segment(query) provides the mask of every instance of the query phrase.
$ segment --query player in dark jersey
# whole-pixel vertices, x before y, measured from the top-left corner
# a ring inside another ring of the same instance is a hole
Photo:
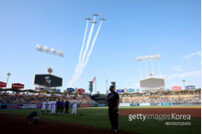
[[[60,109],[60,113],[63,114],[64,105],[64,101],[62,99]]]
[[[112,92],[110,93],[109,93],[106,100],[108,103],[108,112],[111,126],[111,130],[114,132],[118,132],[118,109],[119,101],[119,97],[118,93],[115,92],[114,86],[110,86],[110,89],[108,89]]]
[[[69,113],[69,106],[70,104],[68,100],[66,100],[65,103],[65,113]]]

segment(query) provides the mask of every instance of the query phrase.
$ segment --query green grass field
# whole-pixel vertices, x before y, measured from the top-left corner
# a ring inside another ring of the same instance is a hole
[[[166,121],[151,120],[141,121],[142,120],[129,121],[128,116],[119,116],[119,129],[125,131],[133,132],[141,134],[191,134],[199,134],[201,130],[201,119],[199,118],[192,118],[191,121],[191,126],[166,126],[165,123]],[[38,110],[40,118],[41,118],[60,121],[65,122],[73,123],[74,124],[78,124],[97,127],[106,128],[110,129],[110,127],[107,108],[103,107],[105,108],[78,108],[78,114],[76,115],[66,114],[68,115],[42,115],[40,111],[41,110]],[[30,112],[34,110],[30,109],[25,109],[23,110],[0,110],[0,112],[13,114],[20,115],[26,115]],[[133,107],[126,107],[124,108],[119,108],[121,109],[119,110],[135,108]],[[137,108],[143,108],[141,107],[134,107]],[[150,107],[143,107],[146,108],[152,108]],[[84,114],[81,117],[80,114]],[[154,108],[156,107],[151,107]]]

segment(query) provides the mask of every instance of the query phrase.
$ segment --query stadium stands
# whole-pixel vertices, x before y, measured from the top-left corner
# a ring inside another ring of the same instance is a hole
[[[197,105],[201,104],[201,89],[197,90],[189,91],[175,91],[177,92],[169,91],[165,92],[147,93],[124,93],[120,94],[120,103],[124,104],[130,104],[129,106],[139,105],[141,103],[148,103],[151,105],[161,105],[161,103],[171,103],[174,105]],[[60,95],[51,95],[37,94],[31,93],[33,94],[27,94],[23,92],[22,93],[0,92],[0,109],[2,105],[19,107],[17,106],[26,107],[25,104],[32,104],[36,105],[33,107],[38,107],[39,109],[43,100],[54,100],[52,99],[68,100],[71,104],[75,95],[74,94]],[[86,106],[84,107],[91,106],[99,106],[99,104],[104,104],[101,106],[106,106],[106,101],[105,103],[106,95],[102,94],[98,95],[99,94],[96,94],[90,97],[90,95],[86,94],[77,94],[77,99],[79,106]]]
[[[156,94],[150,95],[152,94],[143,94],[139,95],[133,94],[125,94],[121,95],[121,103],[153,103],[170,102],[174,103],[178,102],[182,103],[191,102],[199,102],[200,104],[201,100],[201,96],[200,92],[188,92],[190,93],[182,94],[164,94],[160,95]]]
[[[32,95],[21,93],[23,94],[17,93],[0,93],[0,105],[7,104],[5,105],[17,104],[15,105],[32,104],[36,104],[41,105],[42,101],[45,100],[55,99],[68,100],[70,101],[70,104],[73,100],[73,95],[70,95],[66,97],[61,96],[57,96],[53,95],[55,96],[41,95]],[[86,95],[77,95],[78,104],[90,104],[91,98],[90,100],[90,96]]]

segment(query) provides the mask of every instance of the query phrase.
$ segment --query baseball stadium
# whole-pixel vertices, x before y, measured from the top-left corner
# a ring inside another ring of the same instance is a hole
[[[0,130],[1,134],[97,134],[201,134],[201,129],[201,20],[201,0],[166,0],[162,1],[154,0],[80,0],[42,0],[18,1],[12,0],[6,1],[0,0],[0,38],[1,48],[0,59],[1,63],[0,70]]]
[[[50,133],[62,132],[77,133],[109,133],[110,126],[108,116],[108,109],[105,104],[100,104],[101,100],[107,99],[103,94],[91,96],[85,93],[61,93],[57,95],[53,91],[52,93],[48,92],[40,94],[41,91],[27,90],[29,91],[21,90],[12,90],[13,93],[8,93],[9,91],[2,90],[0,95],[1,107],[0,114],[1,124],[0,126],[2,131],[6,133],[46,133],[47,131]],[[197,90],[189,91],[191,90],[161,92],[151,93],[120,93],[119,120],[119,125],[120,133],[143,133],[147,134],[166,133],[166,134],[173,133],[200,133],[201,115],[201,89],[195,89]],[[43,100],[69,100],[70,104],[71,104],[75,95],[77,96],[78,104],[77,114],[71,114],[71,107],[68,114],[64,112],[53,114],[42,113],[41,110]],[[40,120],[38,123],[31,126],[27,124],[25,118],[31,111],[37,111]],[[153,115],[153,117],[143,120],[142,118],[131,120],[135,114]],[[175,126],[169,125],[169,123],[186,123],[188,124],[179,124]],[[163,117],[167,115],[171,117],[169,118]]]

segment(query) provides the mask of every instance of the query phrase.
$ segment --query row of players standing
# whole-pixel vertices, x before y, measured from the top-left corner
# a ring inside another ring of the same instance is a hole
[[[42,113],[45,113],[47,109],[47,113],[51,114],[62,113],[64,112],[64,107],[65,109],[65,113],[69,113],[69,110],[71,105],[69,101],[67,99],[64,103],[64,100],[59,100],[59,98],[56,102],[56,100],[52,100],[46,101],[44,100],[42,103]],[[74,100],[72,102],[72,109],[71,113],[74,114],[78,113],[77,112],[77,101],[75,97]]]

